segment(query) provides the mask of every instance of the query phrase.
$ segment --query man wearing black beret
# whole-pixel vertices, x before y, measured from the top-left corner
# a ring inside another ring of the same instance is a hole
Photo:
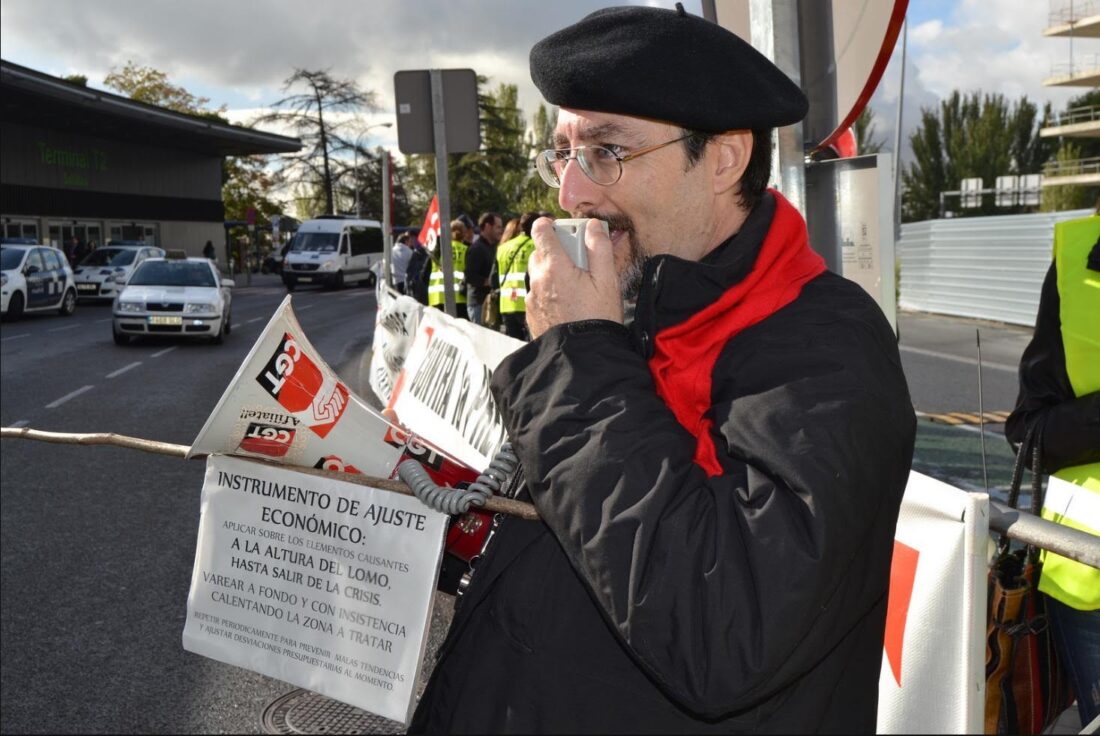
[[[604,9],[540,41],[531,52],[531,76],[548,102],[560,106],[554,149],[540,154],[538,169],[571,216],[604,219],[611,235],[588,223],[588,271],[573,266],[546,219],[535,226],[526,317],[534,340],[502,362],[493,376],[493,392],[524,470],[510,488],[537,506],[542,521],[504,520],[491,539],[464,595],[412,725],[412,732],[873,732],[875,725],[893,534],[913,452],[915,419],[892,331],[875,303],[856,285],[828,272],[809,246],[802,216],[768,184],[771,128],[799,122],[807,108],[801,91],[765,58],[728,31],[678,10],[633,7]],[[634,321],[624,327],[623,299],[637,299]]]

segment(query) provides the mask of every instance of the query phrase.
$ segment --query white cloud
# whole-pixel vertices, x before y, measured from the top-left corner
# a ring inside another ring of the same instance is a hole
[[[940,97],[945,97],[953,91],[999,93],[1013,99],[1026,95],[1033,101],[1052,103],[1056,109],[1065,105],[1071,97],[1081,94],[1084,89],[1043,87],[1042,81],[1049,76],[1052,63],[1069,59],[1069,39],[1043,37],[1042,32],[1047,25],[1048,8],[1045,2],[1010,0],[960,0],[951,18],[934,32],[925,29],[937,21],[926,22],[911,30],[910,51],[914,56],[921,84]],[[1098,48],[1096,41],[1076,40],[1076,51],[1095,52]]]
[[[55,74],[82,73],[97,86],[112,67],[120,67],[129,60],[167,72],[174,82],[211,98],[214,106],[272,102],[280,96],[282,82],[297,68],[330,69],[335,76],[355,79],[365,88],[377,91],[382,108],[393,110],[393,73],[403,69],[471,67],[495,84],[502,82],[520,84],[520,103],[529,117],[541,99],[527,75],[527,55],[535,40],[607,4],[601,0],[557,0],[552,3],[516,2],[509,0],[334,0],[304,5],[296,0],[258,0],[251,2],[148,0],[138,8],[129,0],[5,0],[0,7],[0,41],[5,59]],[[673,0],[646,3],[673,7]],[[689,10],[701,12],[697,3],[688,2]],[[48,44],[43,44],[44,29],[48,27]]]
[[[912,28],[910,32],[910,41],[915,45],[925,45],[934,41],[943,33],[943,22],[938,19],[934,19],[920,24]]]

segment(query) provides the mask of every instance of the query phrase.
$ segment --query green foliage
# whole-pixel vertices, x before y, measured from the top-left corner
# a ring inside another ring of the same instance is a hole
[[[324,213],[336,213],[336,193],[340,182],[356,178],[357,173],[347,161],[359,145],[355,134],[362,126],[356,117],[347,113],[377,109],[376,92],[361,90],[354,81],[334,78],[327,70],[296,69],[284,82],[284,91],[290,94],[273,104],[273,112],[260,116],[252,124],[273,124],[290,128],[303,144],[301,152],[281,156],[280,180],[292,186],[319,181],[324,191]],[[372,152],[367,152],[360,148],[361,156],[378,157]],[[303,91],[290,93],[295,88]]]
[[[1086,208],[1096,205],[1100,188],[1091,186],[1073,185],[1043,187],[1040,211],[1051,212]],[[1059,164],[1059,175],[1070,176],[1081,171],[1078,167],[1074,167],[1072,163],[1083,158],[1083,145],[1075,141],[1065,141],[1058,151],[1054,160]]]
[[[224,115],[226,109],[224,105],[214,110],[209,110],[207,106],[210,102],[209,98],[192,95],[185,88],[172,84],[165,73],[152,67],[138,66],[132,61],[128,61],[120,71],[113,67],[104,80],[104,85],[140,102],[159,106],[177,112],[211,118],[228,123]]]
[[[1010,103],[1003,95],[974,93],[965,95],[955,91],[935,109],[924,108],[920,125],[910,138],[915,160],[901,173],[906,190],[903,196],[903,220],[910,221],[939,217],[939,196],[942,191],[959,190],[963,178],[981,177],[984,187],[992,188],[998,175],[1039,173],[1043,162],[1049,159],[1054,148],[1050,140],[1039,137],[1038,108],[1025,97]],[[961,215],[1002,214],[1022,211],[1027,208],[997,208],[991,195],[983,197],[981,207],[961,209],[956,196],[948,198],[947,206]]]
[[[870,106],[866,106],[854,122],[852,127],[856,140],[858,154],[874,154],[882,151],[885,141],[876,137],[875,131],[874,113]]]
[[[223,186],[222,195],[226,220],[245,220],[249,209],[256,209],[258,223],[269,220],[272,215],[281,214],[281,205],[271,197],[275,185],[274,178],[267,168],[267,157],[259,155],[252,156],[226,157],[223,164]]]
[[[552,136],[556,112],[541,104],[535,114],[531,130],[527,132],[523,112],[518,106],[516,85],[500,84],[493,91],[481,92],[487,82],[486,78],[478,77],[482,145],[479,151],[449,156],[448,166],[452,217],[464,212],[475,219],[484,211],[494,211],[506,216],[530,210],[547,210],[561,214],[557,204],[557,192],[544,184],[534,169],[535,152],[552,147]],[[403,176],[411,212],[423,215],[435,191],[435,158],[431,155],[408,156]]]
[[[63,80],[71,84],[81,87],[87,87],[88,82],[88,78],[86,75],[78,74],[72,74],[70,75],[66,75],[62,77]]]

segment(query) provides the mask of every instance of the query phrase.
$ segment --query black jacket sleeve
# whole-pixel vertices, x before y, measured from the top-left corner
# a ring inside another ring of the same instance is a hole
[[[791,347],[814,337],[773,330],[774,338],[730,344],[720,361],[730,365],[714,379],[712,413],[723,474],[710,478],[693,460],[696,443],[657,394],[648,368],[621,324],[594,321],[558,325],[505,360],[494,375],[494,390],[512,440],[526,470],[532,500],[621,639],[645,669],[682,707],[709,718],[752,706],[797,680],[885,601],[896,516],[912,457],[915,420],[890,328],[871,345],[857,327],[833,333],[792,360]]]
[[[1007,439],[1014,445],[1022,444],[1032,428],[1042,428],[1041,458],[1044,472],[1055,472],[1061,468],[1100,461],[1100,391],[1077,398],[1068,377],[1060,321],[1060,300],[1057,288],[1056,265],[1052,263],[1044,279],[1033,338],[1022,355],[1019,371],[1019,392],[1015,408],[1006,422],[1005,431]]]

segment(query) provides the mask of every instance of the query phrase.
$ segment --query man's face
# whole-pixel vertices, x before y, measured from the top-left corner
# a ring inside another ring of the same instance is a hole
[[[622,177],[609,187],[597,184],[587,177],[576,160],[570,161],[562,172],[558,204],[575,218],[593,217],[608,221],[623,298],[637,296],[645,259],[661,253],[698,261],[712,246],[714,198],[705,157],[689,168],[683,144],[676,143],[622,163]],[[678,138],[684,133],[674,125],[622,115],[564,109],[559,110],[554,146],[559,149],[599,145],[622,157],[640,149]]]
[[[500,218],[494,218],[490,223],[486,223],[482,228],[482,234],[483,238],[493,245],[498,244],[503,233],[503,220]]]

